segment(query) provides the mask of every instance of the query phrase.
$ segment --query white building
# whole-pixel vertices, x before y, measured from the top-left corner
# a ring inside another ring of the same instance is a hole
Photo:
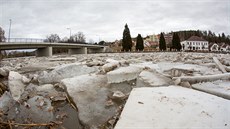
[[[206,51],[210,50],[208,48],[209,44],[208,46],[208,41],[205,40],[200,37],[196,36],[191,36],[190,38],[186,40],[181,42],[182,50],[187,51],[185,50],[200,51]]]
[[[213,52],[218,52],[219,50],[219,45],[216,43],[210,43],[209,46],[209,50]]]
[[[221,43],[220,46],[220,51],[225,52],[230,52],[230,46],[229,45],[225,43]]]

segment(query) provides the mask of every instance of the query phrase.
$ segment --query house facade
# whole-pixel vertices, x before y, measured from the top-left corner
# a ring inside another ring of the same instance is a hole
[[[220,44],[214,43],[209,43],[209,51],[216,52],[230,52],[230,45],[229,45],[225,43],[218,43]]]
[[[153,34],[154,35],[148,35],[145,39],[146,41],[155,42],[159,42],[159,39],[157,35]]]
[[[226,52],[230,52],[230,46],[229,44],[226,48]]]
[[[207,41],[200,37],[196,36],[191,36],[190,38],[186,40],[181,42],[182,50],[185,51],[208,51],[209,49],[209,45],[208,41]]]
[[[158,35],[152,34],[153,35],[149,35],[145,38],[144,39],[144,47],[155,49],[157,48],[159,44],[159,40]]]
[[[209,51],[216,52],[218,52],[220,47],[219,46],[217,43],[210,43],[209,46]]]
[[[230,52],[230,45],[229,45],[225,43],[221,43],[220,45],[220,49],[218,49],[222,52]]]

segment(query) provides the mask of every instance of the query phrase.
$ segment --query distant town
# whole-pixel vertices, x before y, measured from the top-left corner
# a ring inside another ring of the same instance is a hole
[[[112,42],[108,42],[103,40],[96,42],[90,40],[88,43],[86,42],[86,38],[83,32],[79,32],[75,34],[71,35],[71,32],[69,38],[66,37],[62,38],[57,34],[52,34],[48,35],[45,39],[29,39],[15,38],[5,37],[5,31],[0,27],[0,43],[9,42],[39,42],[62,43],[69,43],[86,44],[90,44],[107,46],[104,52],[138,52],[142,51],[146,52],[155,51],[176,51],[199,52],[215,52],[230,53],[230,36],[223,33],[221,34],[217,34],[209,30],[208,31],[196,30],[188,30],[172,32],[163,32],[160,34],[151,34],[143,37],[139,33],[137,37],[130,35],[130,31],[126,23],[124,30],[122,39],[119,39]],[[24,51],[9,53],[2,51],[1,54],[10,57],[14,57],[15,55],[26,56],[34,55],[34,52],[24,52]],[[66,53],[68,50],[60,48],[58,49],[53,49],[54,53]]]
[[[160,49],[160,44],[161,34],[154,34],[143,37],[143,43],[144,47],[143,51],[186,51],[207,52],[230,52],[230,36],[225,36],[225,34],[224,33],[216,35],[214,32],[210,31],[190,30],[186,30],[188,31],[181,31],[165,33],[163,31],[163,37],[162,37],[166,45],[166,46],[165,50]],[[122,39],[112,42],[108,43],[104,43],[109,46],[116,52],[120,52],[122,49]],[[179,41],[181,46],[182,47],[177,50],[175,48],[176,44],[175,46],[173,42],[173,37],[176,35],[180,36],[179,37]],[[137,43],[137,38],[132,38],[132,51],[136,51],[135,47]]]
[[[210,42],[202,37],[194,35],[189,38],[185,40],[181,41],[182,49],[182,51],[203,51],[220,52],[230,52],[230,44],[226,42],[222,41],[223,42]],[[146,36],[148,37],[143,38],[144,42],[144,51],[159,51],[159,42],[160,34],[153,34],[151,35]],[[109,45],[117,52],[118,52],[122,49],[120,48],[122,40],[117,40],[114,42],[110,43],[106,43],[104,44]],[[165,42],[166,40],[167,51],[170,51],[170,49],[172,45],[172,39],[173,35],[169,33],[170,34],[164,34]],[[134,37],[132,40],[133,46],[137,45],[136,44],[136,41]]]

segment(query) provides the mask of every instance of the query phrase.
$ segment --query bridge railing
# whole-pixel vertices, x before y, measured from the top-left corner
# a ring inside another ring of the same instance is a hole
[[[54,42],[50,42],[50,41],[46,39],[42,39],[30,38],[9,38],[11,39],[6,38],[3,42],[12,43],[52,43]],[[74,44],[82,44],[97,45],[101,45],[99,44],[94,44],[82,42],[78,42],[64,41],[60,41],[59,43]]]
[[[38,43],[45,42],[47,41],[45,39],[41,39],[29,38],[9,38],[11,39],[6,38],[5,41],[5,42],[14,43],[22,43],[20,42],[27,43],[32,43],[30,42],[34,43]]]

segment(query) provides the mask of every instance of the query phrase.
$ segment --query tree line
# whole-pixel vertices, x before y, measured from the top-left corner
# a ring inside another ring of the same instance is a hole
[[[127,24],[126,24],[123,32],[122,45],[122,51],[131,51],[132,49],[132,39],[130,33],[130,31]],[[180,38],[177,32],[175,32],[174,34],[173,32],[172,47],[170,49],[178,51],[180,51],[182,47],[180,43]],[[138,36],[136,38],[136,47],[135,45],[136,51],[143,51],[144,47],[144,44],[143,39],[141,35],[142,34],[138,34]],[[160,35],[159,46],[159,50],[161,51],[165,51],[166,49],[166,44],[165,40],[164,35],[162,32]]]
[[[225,33],[219,34],[217,34],[213,32],[210,30],[206,31],[205,29],[205,31],[197,30],[185,30],[183,31],[177,31],[177,32],[179,36],[182,41],[187,39],[192,36],[197,36],[201,37],[209,42],[218,43],[224,42],[225,43],[230,45],[230,35],[225,35]],[[171,33],[173,33],[172,31]]]
[[[122,51],[127,51],[125,52],[130,51],[132,51],[132,44],[133,46],[132,39],[130,33],[130,31],[127,24],[126,24],[123,32],[122,45]],[[136,48],[135,46],[136,51],[143,51],[144,47],[144,42],[142,37],[141,34],[138,34],[137,38],[136,36]]]
[[[180,51],[182,47],[180,41],[181,41],[179,36],[177,32],[175,32],[173,33],[172,42],[171,40],[172,44],[170,48],[170,52],[172,50],[176,51]],[[159,50],[161,51],[165,51],[167,47],[166,48],[166,43],[165,38],[163,33],[161,32],[160,36],[159,45]]]
[[[179,51],[183,48],[182,47],[180,43],[180,41],[182,41],[186,40],[192,36],[196,36],[201,37],[209,42],[217,43],[221,43],[223,42],[229,45],[230,45],[230,35],[225,35],[225,33],[219,34],[217,34],[209,30],[208,31],[194,30],[186,30],[182,31],[179,31],[167,33],[172,35],[172,39],[170,47],[170,50]],[[122,45],[122,51],[131,51],[132,45],[132,39],[130,33],[130,31],[127,24],[126,24],[123,32]],[[163,31],[160,35],[159,44],[159,50],[161,51],[165,51],[167,47],[166,46],[166,42],[164,37],[165,33]],[[136,39],[136,49],[137,51],[141,51],[144,49],[143,40],[143,39],[139,33],[138,36],[134,39]]]
[[[45,42],[54,42],[69,43],[86,43],[86,38],[84,34],[82,33],[84,32],[79,32],[75,34],[70,36],[69,38],[65,37],[62,39],[60,38],[58,34],[51,34],[46,37]]]

